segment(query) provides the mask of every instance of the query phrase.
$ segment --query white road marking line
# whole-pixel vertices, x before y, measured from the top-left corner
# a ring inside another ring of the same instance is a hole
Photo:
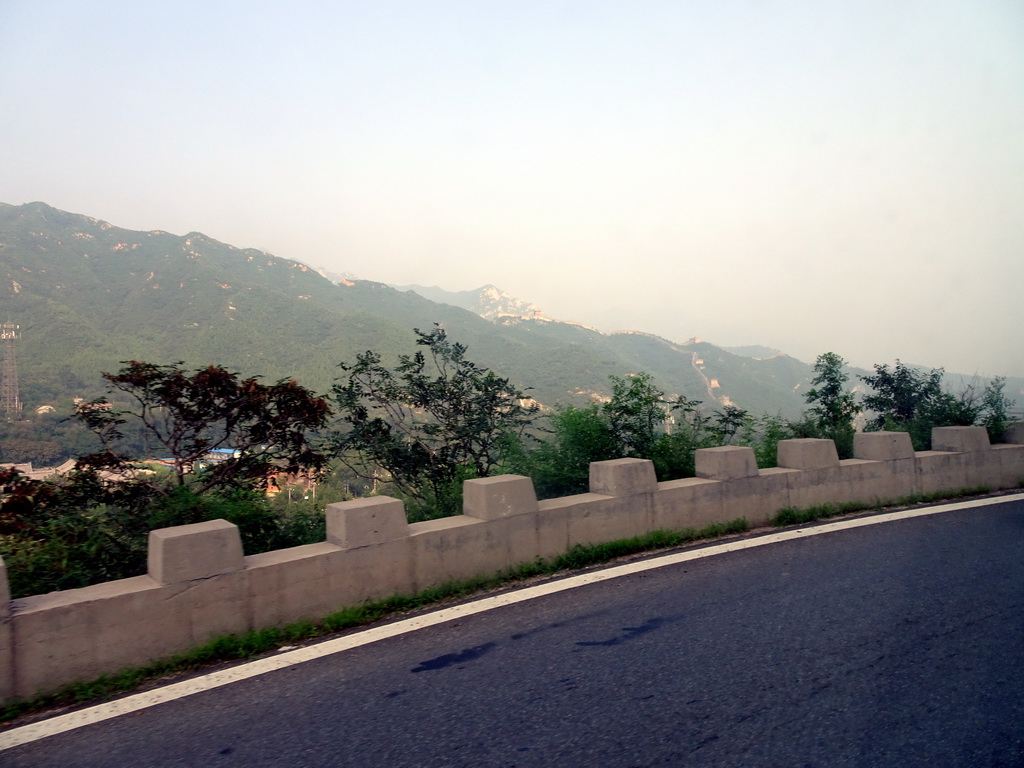
[[[746,549],[843,530],[954,511],[1024,500],[1024,493],[916,509],[911,509],[781,531],[615,566],[501,594],[366,630],[240,665],[13,729],[0,734],[0,751],[184,697],[428,627],[570,589],[662,567]]]

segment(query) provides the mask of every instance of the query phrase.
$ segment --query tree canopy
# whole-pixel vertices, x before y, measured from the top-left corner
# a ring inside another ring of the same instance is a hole
[[[926,373],[906,365],[897,359],[891,370],[888,364],[875,364],[875,375],[866,375],[859,377],[875,391],[871,394],[864,395],[863,406],[876,414],[870,423],[878,429],[883,428],[887,422],[902,426],[910,425],[918,414],[941,395],[942,369],[934,369]]]
[[[443,328],[436,326],[429,333],[415,329],[417,345],[426,349],[400,356],[394,369],[382,364],[379,354],[371,350],[357,356],[355,363],[339,365],[344,374],[331,391],[343,427],[334,436],[335,451],[349,467],[363,476],[376,477],[380,469],[409,498],[435,507],[434,513],[453,514],[461,499],[461,480],[487,476],[506,456],[511,446],[531,424],[537,406],[529,402],[526,394],[507,379],[467,359],[465,345],[450,342]]]
[[[313,443],[313,436],[325,426],[331,413],[328,403],[291,379],[265,385],[255,377],[245,378],[214,364],[189,373],[178,364],[162,365],[131,360],[117,374],[104,373],[111,394],[119,392],[131,399],[131,406],[122,410],[112,408],[104,398],[80,406],[77,417],[99,436],[105,450],[83,458],[81,463],[107,469],[125,469],[130,460],[117,452],[117,441],[123,436],[122,427],[128,420],[137,421],[156,445],[170,455],[175,483],[181,487],[189,480],[198,494],[216,488],[265,487],[269,477],[278,473],[317,472],[326,465],[327,455]],[[227,452],[219,461],[210,461],[211,452],[219,449]]]
[[[841,458],[852,458],[854,426],[853,420],[862,409],[852,392],[844,389],[849,376],[845,373],[845,361],[838,353],[826,352],[817,357],[813,370],[815,374],[811,382],[812,387],[805,395],[806,402],[811,406],[810,414],[820,436],[834,441]]]

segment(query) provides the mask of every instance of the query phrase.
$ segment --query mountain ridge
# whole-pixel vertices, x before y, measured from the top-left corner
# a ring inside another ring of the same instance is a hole
[[[470,358],[512,380],[546,406],[590,402],[610,395],[609,376],[648,371],[665,393],[703,400],[708,411],[731,402],[754,413],[782,413],[795,417],[802,411],[811,366],[783,354],[763,360],[740,356],[697,338],[680,344],[640,330],[605,334],[583,325],[547,319],[531,304],[511,297],[491,285],[497,305],[528,310],[525,314],[498,311],[488,320],[466,308],[441,303],[370,280],[344,279],[336,284],[306,264],[259,250],[233,246],[195,231],[179,236],[162,230],[136,231],[36,202],[19,206],[0,203],[0,313],[21,326],[18,360],[23,402],[31,406],[103,392],[100,372],[116,370],[122,360],[179,361],[194,367],[215,363],[267,379],[294,378],[316,391],[326,391],[339,372],[337,365],[370,348],[379,351],[386,363],[416,350],[413,328],[444,327],[453,339],[468,346]]]

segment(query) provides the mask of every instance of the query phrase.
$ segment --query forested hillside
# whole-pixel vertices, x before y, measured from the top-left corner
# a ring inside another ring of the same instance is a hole
[[[413,348],[413,328],[442,324],[453,339],[468,345],[475,360],[511,378],[546,406],[608,396],[609,376],[648,371],[666,392],[703,400],[710,411],[728,401],[752,411],[799,413],[809,366],[784,355],[765,360],[739,357],[707,343],[681,344],[640,333],[604,334],[572,323],[511,318],[490,322],[468,311],[370,281],[358,280],[335,284],[299,262],[222,243],[196,232],[182,236],[160,231],[136,232],[36,202],[20,206],[0,205],[0,315],[21,327],[18,356],[22,400],[28,409],[77,396],[91,397],[103,391],[99,372],[115,370],[123,360],[180,361],[197,366],[213,362],[270,380],[293,376],[314,390],[326,390],[337,373],[337,364],[367,349],[379,350],[386,361]]]

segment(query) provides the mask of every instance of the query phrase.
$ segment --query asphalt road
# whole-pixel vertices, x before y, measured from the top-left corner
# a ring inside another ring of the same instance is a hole
[[[1024,504],[1016,502],[863,527],[683,563],[543,597],[383,641],[0,752],[0,766],[700,766],[1024,766]]]

